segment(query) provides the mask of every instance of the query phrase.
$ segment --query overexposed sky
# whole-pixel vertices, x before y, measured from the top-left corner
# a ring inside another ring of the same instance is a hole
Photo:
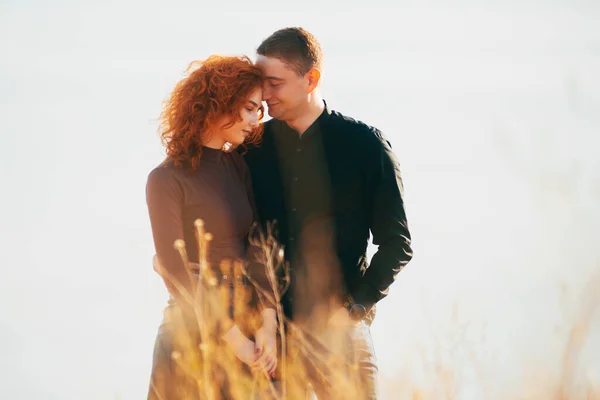
[[[511,1],[345,2],[226,2],[158,1],[48,2],[11,0],[0,3],[0,186],[0,394],[9,399],[137,399],[145,397],[154,340],[167,294],[150,265],[153,250],[144,192],[147,174],[163,158],[156,123],[162,103],[190,61],[216,53],[253,55],[257,45],[274,30],[290,25],[304,26],[318,37],[325,50],[324,96],[331,107],[384,130],[401,161],[415,256],[380,306],[373,333],[380,364],[383,399],[408,398],[408,389],[419,386],[425,391],[442,385],[435,365],[445,366],[458,399],[508,399],[520,394],[542,399],[557,381],[571,327],[591,303],[585,288],[600,268],[597,249],[600,214],[600,166],[596,156],[600,143],[600,4],[596,1]],[[594,384],[600,391],[600,313],[589,316],[592,323],[574,374],[580,389]]]

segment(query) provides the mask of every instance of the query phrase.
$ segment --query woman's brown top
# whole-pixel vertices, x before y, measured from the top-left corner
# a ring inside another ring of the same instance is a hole
[[[178,239],[183,239],[186,244],[186,252],[191,262],[198,262],[198,249],[194,224],[195,220],[200,219],[204,221],[205,230],[213,235],[207,256],[209,265],[214,268],[218,268],[222,261],[246,260],[248,252],[246,238],[256,217],[254,210],[254,202],[248,168],[241,155],[236,152],[229,152],[203,147],[199,166],[196,171],[186,168],[175,167],[167,161],[154,169],[149,175],[146,190],[147,202],[156,252],[161,265],[170,277],[176,279],[189,291],[191,285],[180,254],[174,247],[174,242]],[[177,294],[169,280],[162,274],[172,296]],[[263,270],[256,275],[263,275],[259,280],[262,286],[267,281]]]

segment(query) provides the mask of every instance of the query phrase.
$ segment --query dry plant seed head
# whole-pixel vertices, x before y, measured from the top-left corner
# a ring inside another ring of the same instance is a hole
[[[209,351],[210,347],[208,343],[200,343],[198,346],[199,350],[200,350],[205,353]]]
[[[218,285],[218,281],[216,277],[212,276],[207,280],[207,281],[210,287],[216,287]]]
[[[271,393],[268,397],[273,399],[286,398],[288,384],[286,379],[282,381],[281,394],[277,394],[271,381],[260,373],[250,377],[241,371],[236,357],[221,347],[211,336],[211,332],[216,332],[223,326],[220,322],[229,321],[229,303],[233,306],[234,318],[250,319],[250,324],[259,329],[260,314],[248,308],[250,297],[252,290],[243,283],[244,276],[260,293],[277,307],[278,321],[278,329],[281,338],[278,351],[281,356],[281,372],[285,377],[288,365],[293,376],[306,376],[304,368],[288,361],[286,339],[284,332],[284,324],[288,324],[293,328],[293,323],[285,318],[281,305],[278,301],[289,286],[289,267],[284,261],[284,251],[271,234],[267,236],[261,233],[250,238],[259,249],[258,253],[269,279],[270,288],[259,285],[246,270],[244,262],[238,261],[233,264],[223,263],[219,266],[224,285],[219,288],[211,288],[209,284],[214,282],[201,281],[197,288],[197,294],[202,294],[195,302],[195,313],[200,331],[200,345],[196,336],[192,337],[185,332],[179,340],[181,352],[177,356],[182,375],[193,384],[180,386],[179,398],[197,398],[200,394],[201,398],[214,399],[222,380],[227,381],[231,384],[232,399],[244,399],[255,389],[261,389],[261,393]],[[204,223],[198,219],[195,224],[200,255],[201,274],[219,271],[204,267],[202,261],[206,259],[207,245],[212,239],[212,235],[204,231]],[[303,353],[312,354],[310,343],[299,341],[299,346],[303,348]],[[183,241],[179,253],[183,260],[188,262]],[[290,383],[290,394],[300,393],[300,388]],[[215,367],[223,372],[215,374],[209,372]],[[273,233],[273,227],[269,225],[269,233]],[[341,384],[348,385],[347,381],[340,380]],[[222,290],[228,286],[230,290]],[[322,364],[327,366],[327,361]]]
[[[174,243],[174,248],[178,251],[183,262],[189,274],[189,259],[186,250],[185,242],[181,239],[177,239]]]

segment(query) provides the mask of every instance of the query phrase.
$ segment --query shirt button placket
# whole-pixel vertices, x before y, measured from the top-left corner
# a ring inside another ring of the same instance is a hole
[[[296,151],[296,152],[299,156],[302,151],[300,139],[298,141]],[[290,242],[294,242],[296,238],[294,236],[290,236],[289,239]],[[293,179],[294,182],[297,182],[299,180],[298,176],[294,176]],[[297,208],[295,206],[293,209],[292,207],[292,212],[297,212]],[[299,159],[296,159],[298,164],[299,163]],[[291,266],[290,268],[290,273],[291,271]],[[297,164],[295,165],[298,166]]]

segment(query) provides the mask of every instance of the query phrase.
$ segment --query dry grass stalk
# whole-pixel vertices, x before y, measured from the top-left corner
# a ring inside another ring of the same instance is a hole
[[[281,299],[290,286],[289,268],[284,259],[283,249],[274,238],[274,225],[268,225],[265,233],[261,232],[252,236],[251,245],[259,248],[257,261],[264,266],[270,288],[261,287],[252,275],[257,271],[248,271],[242,262],[220,265],[221,279],[234,281],[244,276],[254,287],[239,285],[219,285],[215,272],[207,263],[207,253],[212,237],[205,231],[203,221],[196,221],[195,226],[200,260],[197,265],[189,261],[183,241],[177,241],[175,245],[191,278],[198,278],[194,293],[187,292],[166,271],[161,270],[165,279],[169,280],[182,295],[184,301],[193,305],[193,319],[196,329],[191,331],[184,329],[176,333],[177,347],[172,356],[183,376],[181,384],[178,380],[178,398],[219,400],[223,397],[219,392],[223,385],[228,387],[230,399],[246,399],[260,393],[260,398],[281,399],[306,399],[306,384],[309,380],[309,374],[306,369],[306,360],[311,360],[312,379],[327,379],[340,389],[340,397],[350,400],[363,398],[358,390],[359,384],[358,365],[343,357],[340,351],[322,351],[328,347],[316,336],[295,324],[284,316]],[[234,354],[214,334],[232,323],[245,324],[250,332],[260,327],[261,319],[257,311],[248,307],[251,289],[255,289],[261,301],[275,304],[278,318],[280,386],[277,390],[265,372],[250,375],[244,372]],[[332,331],[329,338],[331,343],[338,344],[343,341],[335,339],[336,332]],[[233,319],[229,315],[229,304],[233,304]],[[197,277],[191,273],[194,268],[199,271]],[[180,320],[190,316],[179,315]],[[199,333],[198,338],[193,334],[195,330]]]

